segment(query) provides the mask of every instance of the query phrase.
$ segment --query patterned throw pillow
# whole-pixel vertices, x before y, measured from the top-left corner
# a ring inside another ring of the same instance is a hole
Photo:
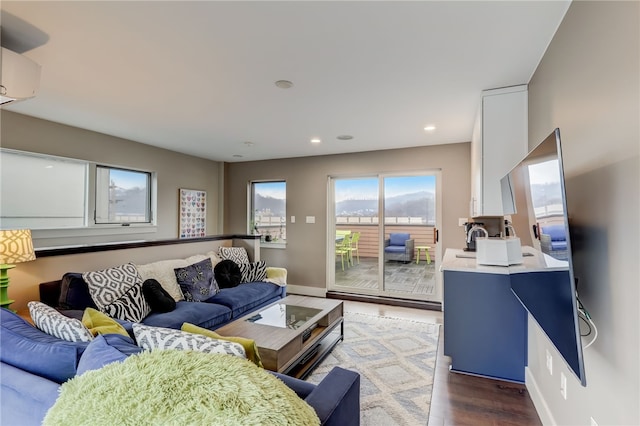
[[[261,281],[265,281],[267,274],[267,269],[265,261],[260,261],[258,262],[239,264],[242,276],[241,283],[245,283]]]
[[[98,271],[82,273],[83,279],[87,282],[91,296],[99,310],[115,318],[135,322],[139,322],[150,313],[151,309],[145,300],[142,291],[142,281],[134,264],[130,263]]]
[[[210,353],[224,353],[244,358],[246,358],[244,348],[240,344],[233,342],[213,339],[205,336],[185,332],[173,329],[158,327],[153,327],[135,323],[133,327],[136,342],[138,346],[146,350],[165,350],[169,349],[182,350],[191,350]]]
[[[219,247],[219,255],[222,260],[226,260],[226,259],[234,261],[237,264],[250,263],[250,261],[246,249],[243,247]]]
[[[177,268],[174,270],[177,281],[184,295],[186,301],[199,302],[206,300],[218,293],[219,290],[214,277],[211,259],[207,258],[202,261],[183,268]]]
[[[93,339],[93,335],[83,324],[80,320],[64,316],[53,308],[41,302],[32,301],[28,303],[29,311],[32,319],[37,328],[44,332],[57,338],[71,342],[88,342]]]

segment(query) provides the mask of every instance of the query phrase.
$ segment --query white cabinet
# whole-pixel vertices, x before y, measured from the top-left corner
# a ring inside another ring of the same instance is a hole
[[[471,217],[484,216],[503,216],[500,183],[500,179],[526,155],[528,146],[528,98],[526,84],[505,88],[482,91],[482,98],[472,136],[471,153],[471,192],[470,213]]]

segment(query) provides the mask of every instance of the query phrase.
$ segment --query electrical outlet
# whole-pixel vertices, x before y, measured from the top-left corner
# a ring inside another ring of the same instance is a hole
[[[458,226],[464,226],[464,224],[468,222],[468,219],[466,218],[459,218],[458,221]]]
[[[593,417],[590,417],[590,426],[598,426],[597,422],[595,420]]]
[[[562,372],[561,371],[560,378],[560,390],[561,394],[566,401],[567,398],[567,382],[565,374]]]
[[[546,353],[546,366],[549,373],[551,376],[553,373],[553,359],[551,354],[547,348]]]

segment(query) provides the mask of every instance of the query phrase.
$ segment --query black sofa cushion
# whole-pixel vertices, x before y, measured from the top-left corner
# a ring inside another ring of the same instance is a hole
[[[98,309],[89,292],[88,285],[82,276],[82,273],[76,273],[70,272],[63,275],[61,284],[60,297],[58,303],[59,308],[67,310],[83,310],[88,307]]]

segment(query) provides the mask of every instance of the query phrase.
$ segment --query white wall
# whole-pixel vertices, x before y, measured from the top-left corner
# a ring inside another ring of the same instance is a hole
[[[531,149],[556,127],[561,129],[571,230],[579,236],[574,246],[574,265],[579,284],[579,295],[599,328],[599,336],[594,345],[584,351],[587,386],[583,388],[564,364],[534,321],[530,318],[527,384],[544,424],[589,425],[591,416],[600,425],[640,425],[640,325],[639,304],[640,214],[639,206],[640,76],[640,2],[578,2],[574,1],[531,80],[529,87],[529,144]],[[560,371],[568,377],[568,395],[565,401],[560,394]],[[545,368],[545,349],[550,350],[554,358],[553,376]]]

